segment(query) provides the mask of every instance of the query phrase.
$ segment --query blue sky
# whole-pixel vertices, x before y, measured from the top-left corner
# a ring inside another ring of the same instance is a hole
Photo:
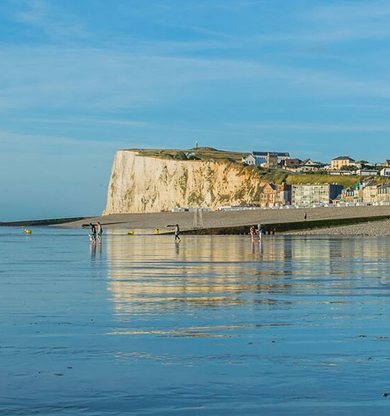
[[[342,154],[373,161],[390,160],[390,1],[270,0],[3,0],[0,12],[0,221],[9,220],[100,214],[104,206],[112,159],[117,149],[136,147],[190,148],[197,139],[200,145],[240,151],[263,150],[289,151],[292,156],[325,161]]]

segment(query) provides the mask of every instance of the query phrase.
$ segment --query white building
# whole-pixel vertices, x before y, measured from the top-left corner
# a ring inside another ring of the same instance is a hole
[[[390,168],[386,168],[388,167],[384,168],[380,171],[380,176],[384,176],[389,177],[390,175]]]
[[[286,159],[290,157],[289,153],[287,152],[261,152],[253,151],[252,153],[242,159],[243,163],[247,164],[248,165],[262,165],[267,163],[267,158],[268,160],[270,156],[277,155],[277,163],[281,163],[285,161]]]
[[[251,154],[245,157],[243,157],[242,162],[246,164],[247,165],[254,165],[258,164],[256,162],[256,158]]]
[[[360,169],[356,171],[356,174],[360,176],[377,176],[378,173],[377,170],[367,169]]]

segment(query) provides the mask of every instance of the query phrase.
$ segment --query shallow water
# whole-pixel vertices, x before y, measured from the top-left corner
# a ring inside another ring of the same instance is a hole
[[[252,244],[247,236],[184,236],[180,246],[174,244],[172,236],[127,236],[120,232],[105,235],[102,247],[90,247],[86,231],[36,227],[31,236],[25,236],[20,228],[0,228],[0,415],[281,415],[389,415],[390,397],[382,397],[383,392],[390,392],[389,364],[390,352],[390,239],[386,237],[269,237],[261,244]]]

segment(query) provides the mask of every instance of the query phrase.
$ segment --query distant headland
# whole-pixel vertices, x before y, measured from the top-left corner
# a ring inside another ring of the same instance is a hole
[[[291,158],[289,152],[253,151],[248,153],[223,151],[207,147],[195,147],[191,149],[129,149],[119,150],[115,156],[110,179],[104,215],[114,214],[164,212],[196,209],[211,210],[221,210],[254,207],[260,208],[325,206],[329,204],[390,204],[390,159],[381,163],[357,162],[348,156],[335,157],[329,164],[308,159]]]

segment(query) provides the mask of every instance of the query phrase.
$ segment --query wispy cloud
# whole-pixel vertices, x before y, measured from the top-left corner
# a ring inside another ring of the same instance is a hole
[[[78,38],[85,38],[91,34],[86,28],[84,21],[78,16],[70,14],[60,7],[56,3],[45,0],[8,0],[14,7],[14,13],[13,18],[19,23],[37,28],[50,37],[58,39]]]
[[[324,20],[332,22],[337,21],[347,22],[356,21],[365,21],[369,19],[380,19],[390,17],[390,3],[386,0],[372,0],[368,1],[360,0],[354,0],[352,1],[337,1],[321,3],[319,5],[315,5],[308,13],[309,16],[318,20],[324,21]]]
[[[327,96],[343,96],[390,97],[390,90],[386,79],[376,81],[372,80],[348,78],[337,73],[289,66],[266,64],[256,61],[209,58],[176,57],[155,55],[147,56],[106,49],[83,48],[58,50],[53,47],[20,47],[17,51],[12,48],[2,48],[2,64],[0,70],[0,109],[25,108],[48,106],[55,108],[84,109],[113,109],[150,106],[172,103],[184,102],[196,98],[210,99],[210,88],[217,93],[221,88],[222,83],[245,83],[252,80],[259,93],[272,82],[283,85],[284,94]]]
[[[390,124],[375,124],[373,123],[359,124],[338,123],[340,124],[329,123],[291,122],[286,121],[275,121],[270,123],[242,124],[231,124],[230,127],[239,128],[244,128],[251,130],[274,130],[274,131],[278,130],[310,132],[333,133],[348,133],[361,132],[384,133],[390,132]]]
[[[344,41],[364,39],[390,38],[389,22],[390,14],[390,3],[386,0],[378,0],[366,1],[356,0],[354,1],[347,1],[333,2],[326,4],[321,4],[313,7],[304,14],[311,24],[318,29],[313,31],[313,39],[328,41]]]

